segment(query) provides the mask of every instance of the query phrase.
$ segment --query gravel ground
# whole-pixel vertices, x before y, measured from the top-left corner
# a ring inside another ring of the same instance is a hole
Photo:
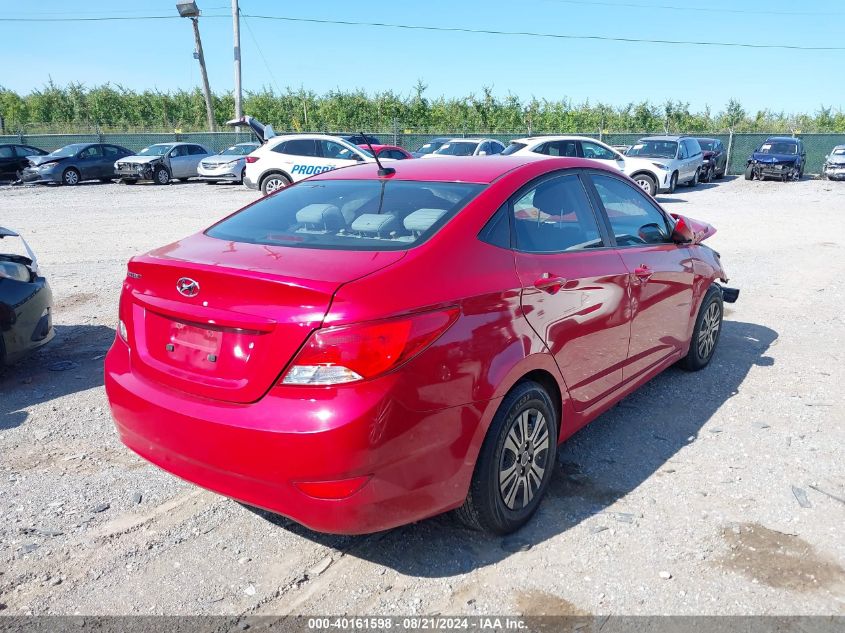
[[[845,614],[845,428],[843,424],[843,306],[845,302],[845,184],[809,180],[787,184],[728,179],[661,197],[667,209],[714,223],[720,230],[709,243],[721,253],[734,285],[743,289],[739,302],[729,307],[719,349],[709,369],[692,375],[672,368],[584,429],[562,447],[552,489],[536,518],[518,534],[503,540],[469,532],[445,516],[368,537],[325,536],[187,484],[145,463],[118,443],[102,386],[102,358],[114,335],[118,294],[128,257],[198,230],[256,197],[239,186],[184,184],[169,186],[0,187],[0,224],[21,230],[36,251],[54,289],[57,337],[50,345],[0,376],[0,614],[522,614]],[[55,372],[57,361],[73,361],[70,369]]]

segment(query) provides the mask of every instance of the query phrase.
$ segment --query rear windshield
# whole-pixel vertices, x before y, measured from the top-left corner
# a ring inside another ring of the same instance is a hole
[[[353,250],[404,250],[429,238],[483,189],[484,185],[471,183],[353,180],[303,181],[265,198],[207,230],[206,234],[215,238],[231,241],[296,247]]]
[[[526,147],[527,145],[526,143],[512,142],[500,153],[503,155],[508,155],[513,154]]]

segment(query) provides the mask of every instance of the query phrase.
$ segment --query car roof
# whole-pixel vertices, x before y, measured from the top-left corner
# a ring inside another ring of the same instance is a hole
[[[541,135],[537,136],[525,137],[513,140],[509,142],[527,143],[526,144],[530,143],[550,141],[555,140],[584,140],[602,143],[605,144],[604,141],[590,137],[581,135]]]
[[[716,141],[720,140],[712,137],[692,137],[696,139],[696,140],[703,141],[701,140],[708,141]]]
[[[391,180],[431,182],[463,182],[483,184],[489,184],[511,171],[536,162],[543,162],[556,169],[577,168],[596,169],[596,162],[587,159],[575,158],[551,158],[535,155],[497,155],[482,157],[457,157],[446,160],[412,160],[391,162],[389,166],[395,169],[395,175],[391,176]],[[309,179],[331,180],[377,180],[378,166],[374,163],[365,163],[324,172]]]
[[[649,136],[643,137],[638,140],[642,141],[646,140],[665,141],[672,141],[676,142],[684,138],[695,138],[695,137],[675,135],[660,135],[658,136]]]
[[[786,142],[796,142],[800,140],[800,139],[794,137],[782,136],[772,136],[767,138],[765,142],[773,141]]]
[[[479,143],[487,141],[498,140],[490,138],[470,138],[459,137],[455,138],[451,138],[447,139],[447,142],[451,143],[464,142],[468,142]]]
[[[845,149],[845,144],[840,144],[842,145],[837,145],[832,148],[832,152],[834,150],[841,149]]]
[[[270,138],[266,143],[273,143],[277,141],[303,139],[317,139],[340,140],[346,143],[350,142],[341,135],[340,136],[320,133],[300,133],[298,134],[288,134],[275,136]]]

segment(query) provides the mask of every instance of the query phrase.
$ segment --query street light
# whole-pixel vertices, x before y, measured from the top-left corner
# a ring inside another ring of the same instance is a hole
[[[176,3],[176,7],[181,17],[190,18],[192,22],[194,32],[196,49],[194,55],[199,61],[203,86],[203,91],[206,108],[208,128],[211,132],[215,131],[215,120],[212,101],[200,35],[198,23],[198,19],[200,15],[200,11],[196,3],[192,0],[180,0]]]
[[[197,18],[201,15],[199,9],[193,0],[182,0],[176,3],[176,6],[180,16],[190,18]]]

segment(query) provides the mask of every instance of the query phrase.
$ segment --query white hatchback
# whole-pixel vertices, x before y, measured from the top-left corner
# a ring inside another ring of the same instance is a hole
[[[532,137],[513,140],[502,154],[536,154],[553,157],[576,157],[590,159],[621,171],[633,179],[644,191],[653,196],[662,188],[662,173],[654,163],[647,160],[625,156],[615,149],[600,141],[589,137],[577,136],[557,136]]]
[[[246,157],[246,164],[243,182],[249,189],[260,189],[266,196],[293,183],[319,173],[364,162],[374,162],[372,155],[367,151],[355,146],[340,138],[322,134],[293,134],[273,137]]]

